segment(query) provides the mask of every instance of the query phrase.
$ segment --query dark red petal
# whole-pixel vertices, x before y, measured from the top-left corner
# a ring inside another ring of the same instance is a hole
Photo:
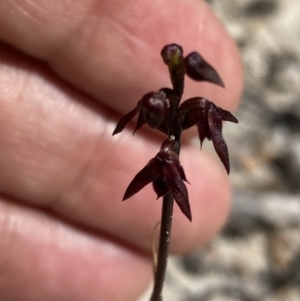
[[[140,110],[141,109],[140,102],[138,102],[137,106],[131,111],[122,117],[119,121],[113,133],[113,135],[120,133],[124,129],[127,124]]]
[[[137,122],[135,129],[133,133],[134,135],[135,133],[142,125],[146,123],[145,119],[144,118],[143,113],[140,111]]]
[[[179,162],[174,162],[174,164],[176,167],[181,178],[181,179],[190,184],[186,178],[186,176],[184,170],[182,166]]]
[[[164,121],[165,117],[165,115],[157,114],[153,113],[143,109],[142,111],[144,118],[145,119],[147,123],[150,128],[154,129],[158,128],[163,121]]]
[[[197,124],[200,118],[201,113],[197,112],[189,112],[191,113],[186,113],[183,118],[182,122],[182,126],[183,130],[189,129],[191,127]]]
[[[184,115],[182,121],[182,126],[183,130],[184,130],[188,129],[196,124],[199,118],[198,118],[197,114],[192,113],[188,113]]]
[[[195,97],[187,100],[182,103],[179,108],[179,112],[178,114],[183,116],[183,120],[182,123],[183,129],[186,129],[198,123],[199,122],[204,122],[207,118],[207,112],[209,108],[213,106],[213,104],[209,101],[204,98],[200,97]]]
[[[159,178],[160,174],[158,169],[160,164],[160,160],[159,162],[156,157],[152,159],[151,159],[147,165],[136,175],[129,185],[124,195],[123,200],[123,201],[129,198],[141,190],[145,186]]]
[[[157,195],[157,199],[163,196],[169,192],[170,191],[169,189],[163,181],[160,178],[158,179],[154,181],[153,180],[153,185],[154,191],[155,191]]]
[[[187,189],[186,191],[186,195],[183,195],[182,192],[181,192],[177,190],[171,190],[171,191],[173,195],[175,200],[183,214],[191,221],[192,221],[192,217],[191,212],[189,201],[187,193]],[[185,188],[186,190],[186,187]]]
[[[202,148],[202,145],[205,138],[211,139],[211,135],[209,126],[208,122],[206,118],[205,119],[203,118],[202,120],[198,121],[197,125],[199,137],[200,143],[200,148]]]
[[[196,52],[193,52],[184,58],[184,65],[186,74],[191,78],[196,81],[207,81],[214,84],[224,87],[224,84],[220,77],[214,68],[203,59],[200,54]]]
[[[210,132],[212,140],[215,150],[224,166],[229,175],[230,169],[228,150],[226,143],[222,135],[222,118],[219,113],[218,113],[216,108],[211,108],[208,112],[208,122],[210,130]]]
[[[179,112],[185,111],[190,112],[197,110],[196,111],[206,112],[212,105],[212,102],[202,97],[195,97],[188,99],[181,103],[180,107],[179,108]]]
[[[238,123],[238,122],[237,118],[228,111],[221,108],[217,108],[220,110],[221,110],[221,114],[223,122],[224,121],[229,121],[234,123]]]
[[[188,192],[186,187],[181,176],[181,171],[180,173],[177,167],[177,164],[172,163],[163,162],[162,169],[163,180],[171,191],[177,204],[185,216],[191,221],[192,217],[191,218],[191,213],[189,201]]]

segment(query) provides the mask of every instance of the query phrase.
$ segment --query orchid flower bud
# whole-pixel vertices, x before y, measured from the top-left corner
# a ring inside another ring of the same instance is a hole
[[[141,100],[142,110],[143,116],[146,122],[149,126],[151,128],[158,128],[159,126],[164,120],[168,112],[168,103],[166,99],[166,95],[163,91],[159,91],[153,93],[153,92],[146,94]]]
[[[171,80],[175,93],[180,97],[182,96],[184,87],[184,73],[183,54],[183,50],[181,46],[176,44],[169,44],[171,45],[167,45],[161,50],[161,55],[165,64],[168,66]]]

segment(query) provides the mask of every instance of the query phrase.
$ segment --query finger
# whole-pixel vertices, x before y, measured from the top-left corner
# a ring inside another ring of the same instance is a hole
[[[75,3],[67,0],[43,1],[12,0],[14,1],[2,1],[0,5],[0,39],[35,57],[46,61],[59,75],[109,106],[123,112],[128,111],[143,94],[170,85],[167,71],[160,57],[160,51],[164,45],[175,42],[182,45],[186,54],[192,51],[199,51],[208,62],[218,71],[226,86],[225,90],[212,85],[187,82],[185,97],[202,96],[220,104],[227,109],[235,107],[240,95],[243,81],[240,61],[236,47],[220,23],[213,14],[204,1],[194,0],[138,1],[130,0],[125,2],[121,0],[108,1],[92,0],[82,0]]]
[[[9,49],[2,47],[0,53],[0,98],[1,102],[0,135],[0,191],[4,194],[27,203],[46,207],[73,221],[113,235],[145,249],[150,248],[154,226],[160,218],[161,200],[156,201],[150,186],[131,199],[123,203],[121,201],[127,186],[133,177],[159,150],[160,144],[147,135],[132,137],[132,130],[125,130],[121,135],[111,136],[115,124],[110,121],[111,115],[107,110],[93,104],[89,99],[58,80],[52,75],[47,73],[47,69]],[[229,191],[225,173],[208,158],[198,150],[188,147],[182,153],[182,163],[189,181],[193,184],[189,189],[193,213],[193,224],[189,223],[179,215],[175,225],[173,251],[180,252],[189,250],[205,240],[219,229],[228,210]]]
[[[152,272],[151,263],[144,255],[117,242],[112,242],[108,238],[79,227],[63,222],[54,216],[33,208],[28,208],[16,203],[12,200],[1,197],[0,202],[0,300],[39,301],[65,300],[82,301],[88,300],[119,301],[127,301],[136,299],[146,287]]]

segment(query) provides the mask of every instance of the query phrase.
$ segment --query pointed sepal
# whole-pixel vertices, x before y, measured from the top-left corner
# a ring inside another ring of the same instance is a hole
[[[164,177],[164,181],[172,193],[176,202],[184,215],[191,221],[192,218],[187,189],[183,181],[184,180],[182,177],[180,165],[179,160],[177,161],[173,161],[172,163],[166,162],[162,169]]]
[[[133,135],[134,135],[137,130],[141,128],[140,127],[146,123],[146,122],[145,120],[142,112],[140,112],[138,116],[138,118],[136,126],[134,130]]]
[[[218,108],[221,110],[222,120],[225,121],[233,122],[234,123],[238,123],[238,121],[236,117],[230,112],[221,108]]]
[[[200,54],[196,52],[193,52],[184,58],[184,62],[185,72],[190,78],[196,81],[206,81],[217,85],[222,87],[226,87],[225,86],[222,80],[214,68],[204,60]]]
[[[124,195],[123,200],[123,201],[131,197],[138,192],[147,185],[160,177],[159,170],[159,166],[160,162],[158,161],[156,157],[152,159],[151,159],[147,165],[136,175],[129,185]]]
[[[221,116],[213,106],[208,112],[208,122],[210,130],[211,135],[211,139],[213,143],[215,150],[224,166],[228,174],[229,174],[230,170],[229,158],[227,145],[223,137],[222,132],[222,118]]]
[[[140,109],[141,109],[140,102],[138,102],[137,106],[131,111],[122,117],[117,124],[117,125],[112,135],[115,135],[123,131],[126,126],[135,115],[139,113]]]
[[[155,180],[153,183],[153,188],[154,190],[157,195],[157,199],[161,197],[162,197],[167,194],[170,190],[163,181],[163,180],[159,178],[160,179]]]

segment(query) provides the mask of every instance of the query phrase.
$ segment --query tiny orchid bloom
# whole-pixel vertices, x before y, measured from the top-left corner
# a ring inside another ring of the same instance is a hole
[[[173,137],[165,140],[156,156],[148,162],[148,163],[134,178],[129,185],[123,197],[123,201],[129,198],[138,192],[152,181],[154,190],[156,193],[158,198],[172,191],[174,198],[184,215],[191,221],[192,218],[191,213],[187,189],[183,181],[188,182],[183,169],[179,161],[178,155],[174,152],[178,148],[178,144]]]
[[[225,141],[222,134],[222,121],[228,121],[238,123],[238,120],[228,111],[224,110],[213,103],[209,101],[204,98],[199,97],[195,97],[185,101],[180,105],[178,114],[182,119],[182,123],[183,129],[187,129],[194,125],[197,125],[198,129],[200,143],[201,147],[205,138],[212,140],[215,149],[228,174],[229,174],[230,170],[229,158],[228,153],[228,149]]]
[[[162,50],[161,53],[164,62],[168,67],[171,80],[173,88],[176,94],[181,98],[184,88],[184,76],[185,74],[192,79],[196,81],[204,81],[212,83],[217,85],[221,87],[225,87],[224,83],[214,68],[210,64],[206,62],[198,52],[193,52],[189,54],[185,57],[183,55],[183,50],[181,46],[177,44],[173,43],[165,46]]]
[[[158,128],[163,122],[168,112],[169,104],[167,100],[167,95],[166,91],[170,89],[162,89],[157,92],[151,92],[144,95],[141,100],[139,100],[135,108],[120,119],[113,133],[113,135],[120,133],[134,116],[139,113],[137,124],[134,133],[144,124],[147,123],[150,128]]]

